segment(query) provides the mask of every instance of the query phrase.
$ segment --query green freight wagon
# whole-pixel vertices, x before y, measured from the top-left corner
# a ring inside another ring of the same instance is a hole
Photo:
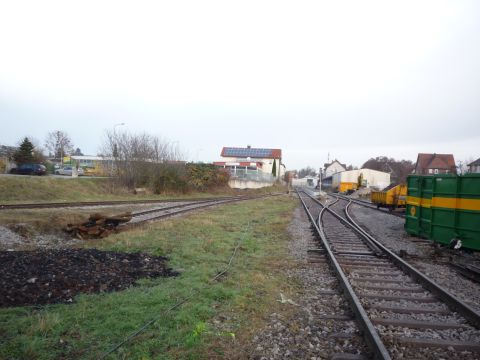
[[[462,176],[450,174],[426,175],[409,175],[407,181],[407,197],[405,229],[410,234],[430,239],[441,244],[449,244],[454,240],[461,240],[462,247],[480,250],[480,174],[467,174]]]

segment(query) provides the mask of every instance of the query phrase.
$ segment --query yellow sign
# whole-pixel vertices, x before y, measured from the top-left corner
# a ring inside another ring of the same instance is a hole
[[[414,217],[416,214],[416,208],[415,206],[411,206],[410,211],[410,215]]]

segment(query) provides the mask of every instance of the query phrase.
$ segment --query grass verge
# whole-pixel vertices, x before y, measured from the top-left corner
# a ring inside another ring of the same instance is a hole
[[[222,206],[187,216],[153,224],[146,228],[119,234],[99,242],[92,241],[84,246],[126,252],[145,252],[155,255],[167,255],[170,259],[170,265],[183,273],[176,278],[142,280],[134,287],[122,292],[78,296],[72,305],[52,305],[39,308],[16,308],[0,309],[0,358],[59,359],[81,358],[90,359],[97,358],[129,334],[179,301],[195,292],[193,299],[170,314],[163,316],[143,333],[120,349],[109,358],[142,359],[191,359],[226,358],[241,338],[247,338],[254,330],[262,327],[266,313],[278,307],[279,291],[287,295],[292,291],[282,271],[290,266],[286,248],[289,238],[286,229],[296,202],[289,197],[276,197]],[[208,280],[224,268],[236,243],[242,241],[233,266],[225,276],[211,286],[207,286]],[[212,325],[220,321],[222,326]]]
[[[69,178],[65,178],[29,176],[0,176],[0,203],[5,204],[37,203],[52,202],[98,201],[119,200],[134,200],[157,199],[159,200],[177,198],[201,198],[227,195],[245,195],[262,194],[271,192],[286,191],[283,186],[274,186],[266,188],[254,190],[235,190],[228,188],[224,188],[214,189],[208,192],[193,192],[185,194],[175,193],[171,193],[156,195],[137,195],[133,194],[123,187],[115,186],[111,179],[105,178],[92,178],[84,177],[73,179]]]

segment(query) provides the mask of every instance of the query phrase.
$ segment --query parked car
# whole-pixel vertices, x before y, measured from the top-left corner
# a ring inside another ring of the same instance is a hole
[[[57,175],[61,175],[72,176],[73,168],[72,166],[65,166],[65,167],[55,170],[55,174]],[[84,175],[84,171],[82,168],[78,168],[77,171],[77,172],[79,176],[83,176]]]
[[[40,164],[22,164],[15,168],[11,169],[10,172],[11,174],[28,175],[37,175],[39,176],[48,174],[47,173],[47,169],[44,165]]]

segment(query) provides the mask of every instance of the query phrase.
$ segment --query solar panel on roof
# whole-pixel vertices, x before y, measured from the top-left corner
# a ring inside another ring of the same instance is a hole
[[[262,158],[271,157],[272,155],[272,149],[258,148],[225,148],[224,153],[225,156],[238,157],[251,157]]]

